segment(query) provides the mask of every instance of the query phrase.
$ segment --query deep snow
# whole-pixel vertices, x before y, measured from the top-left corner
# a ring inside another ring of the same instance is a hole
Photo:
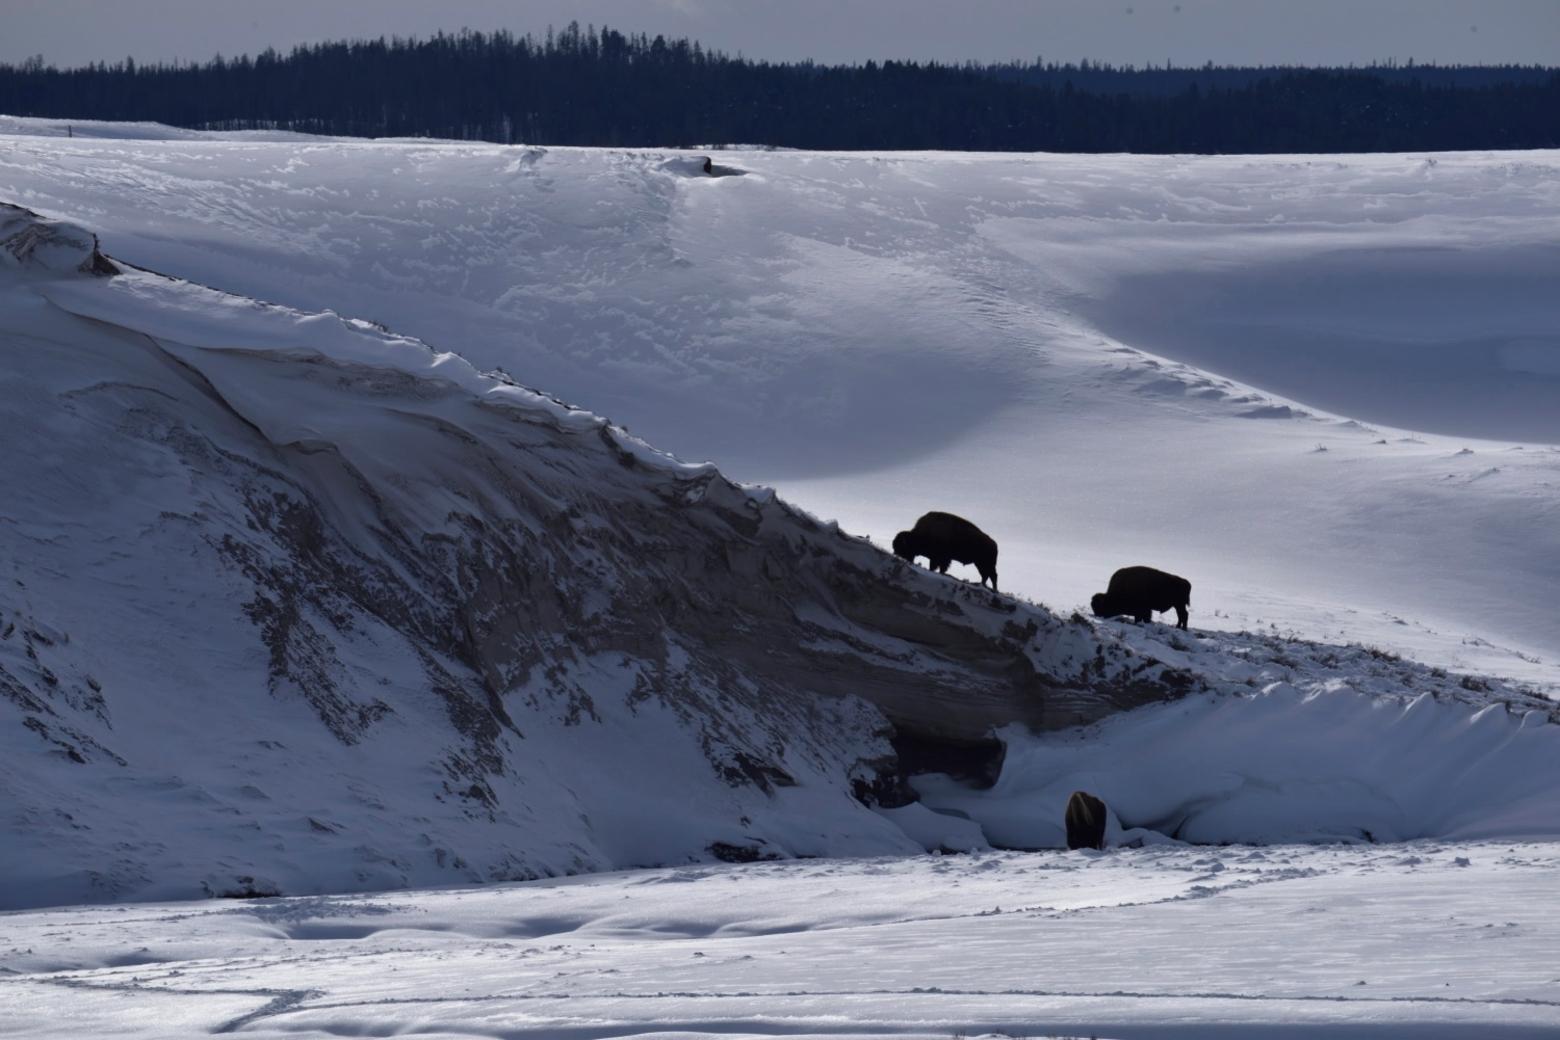
[[[922,843],[864,803],[893,808],[912,800],[892,741],[985,742],[992,725],[1065,726],[1204,685],[1114,634],[911,567],[758,489],[664,455],[599,418],[362,322],[299,312],[136,270],[111,276],[90,232],[0,205],[0,343],[4,343],[0,528],[9,568],[0,596],[0,804],[9,832],[0,849],[0,906],[239,893],[310,893],[494,880],[700,859],[920,851]]]
[[[503,1038],[846,1036],[874,1037],[1061,1036],[1156,1040],[1346,1038],[1350,1040],[1534,1040],[1560,1033],[1560,918],[1553,911],[1560,845],[1483,842],[1446,845],[1185,848],[820,861],[639,871],[489,888],[352,897],[75,908],[0,915],[0,1005],[15,1036],[161,1038],[223,1032],[256,1037],[417,1036]]]
[[[678,153],[306,139],[87,125],[62,141],[60,121],[5,119],[0,154],[0,196],[110,234],[122,259],[263,299],[377,321],[597,411],[687,459],[713,458],[733,478],[780,485],[789,499],[883,543],[930,507],[967,514],[1001,542],[1004,586],[1065,611],[1086,603],[1117,565],[1148,562],[1193,578],[1196,624],[1373,644],[1440,665],[1554,685],[1560,633],[1552,592],[1560,578],[1560,340],[1560,294],[1551,291],[1560,231],[1560,161],[1553,152],[1231,157],[803,153],[730,149],[721,158],[750,175],[709,180]]]
[[[679,463],[584,412],[363,323],[291,310],[138,271],[103,277],[90,233],[0,209],[0,303],[7,318],[5,521],[13,577],[0,598],[0,687],[6,713],[3,804],[14,833],[0,852],[5,906],[228,893],[307,893],[516,878],[726,855],[779,856],[1060,845],[1059,807],[1074,785],[1099,789],[1135,838],[1215,840],[1378,839],[1560,834],[1560,734],[1550,702],[1504,683],[1459,677],[1361,648],[1067,618],[914,568],[789,508],[768,490],[731,485],[710,466]],[[1001,776],[994,790],[975,795],[954,779],[921,778],[922,806],[891,785],[862,806],[858,785],[884,785],[897,738],[970,742],[1007,723]]]
[[[1560,731],[1551,702],[1510,682],[1401,661],[1385,647],[1554,689],[1556,305],[1549,292],[1560,166],[1553,155],[1224,159],[723,153],[749,175],[708,182],[680,155],[212,135],[104,125],[101,140],[60,140],[49,123],[5,119],[0,194],[61,220],[0,227],[9,500],[0,514],[13,572],[0,608],[0,690],[23,723],[3,730],[9,905],[230,887],[360,890],[713,856],[716,839],[756,855],[968,849],[972,855],[658,870],[472,891],[0,913],[0,1017],[24,1035],[665,1035],[1026,1033],[1119,1036],[1543,1036],[1558,1030],[1553,846],[1512,843],[1560,834]],[[1060,617],[910,569],[759,490],[663,455],[580,408],[478,372],[492,366],[631,424],[652,443],[716,461],[884,540],[923,508],[957,504],[1001,539],[1003,585],[1069,609],[1123,562],[1154,562],[1194,577],[1193,632]],[[870,810],[849,796],[857,768],[886,753],[883,714],[954,726],[953,687],[980,721],[1006,702],[979,678],[994,654],[1051,684],[1030,728],[1008,727],[1001,777],[984,793],[934,773],[914,779],[921,803]],[[791,676],[822,710],[780,708],[757,634],[702,649],[683,632],[655,645],[609,616],[694,610],[677,575],[733,575],[723,613],[757,611],[778,559],[809,587]],[[1118,848],[1104,855],[988,852],[1055,845],[1061,802],[1077,786],[1106,795]],[[517,572],[500,557],[558,515],[569,529],[544,536],[609,594],[546,576],[503,599]],[[71,220],[101,232],[116,259],[193,276],[242,298],[142,273],[88,280],[91,240]],[[455,588],[429,586],[428,539],[451,541]],[[1175,841],[1343,841],[1343,846],[1189,849]],[[342,550],[384,546],[378,578],[340,568]],[[720,561],[699,548],[721,522],[747,532]],[[546,587],[559,594],[514,631],[503,619]]]

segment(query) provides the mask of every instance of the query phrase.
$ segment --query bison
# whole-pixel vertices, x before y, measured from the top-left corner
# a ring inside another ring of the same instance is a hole
[[[972,564],[979,570],[982,585],[989,581],[994,592],[997,588],[997,543],[972,523],[956,515],[934,511],[922,515],[912,529],[895,535],[891,548],[896,556],[911,562],[918,556],[926,556],[930,570],[946,573],[952,562]]]
[[[1134,566],[1119,569],[1112,575],[1106,592],[1094,595],[1091,601],[1091,609],[1097,617],[1129,615],[1139,622],[1149,622],[1153,611],[1175,610],[1178,617],[1177,628],[1187,629],[1191,583],[1184,578],[1146,566]]]
[[[1084,791],[1074,791],[1070,797],[1065,810],[1065,824],[1068,850],[1104,848],[1107,823],[1107,810],[1102,800]]]

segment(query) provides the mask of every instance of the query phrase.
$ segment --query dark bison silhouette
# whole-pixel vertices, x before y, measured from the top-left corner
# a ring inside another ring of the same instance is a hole
[[[1184,578],[1146,566],[1133,566],[1119,569],[1112,575],[1106,592],[1094,595],[1090,604],[1093,612],[1098,617],[1132,616],[1138,622],[1149,622],[1153,611],[1176,610],[1179,629],[1187,629],[1191,583]]]
[[[994,592],[997,587],[997,543],[972,523],[953,514],[933,511],[922,515],[912,529],[895,535],[891,548],[896,556],[911,562],[918,556],[926,556],[930,570],[946,573],[952,562],[972,564],[979,570],[982,585],[989,581]]]
[[[712,177],[739,176],[745,175],[747,171],[737,168],[714,163],[710,157],[704,157],[702,165],[702,172]]]
[[[1068,850],[1074,850],[1083,848],[1104,849],[1107,820],[1106,807],[1102,800],[1084,791],[1074,791],[1070,797],[1065,812],[1065,824]]]

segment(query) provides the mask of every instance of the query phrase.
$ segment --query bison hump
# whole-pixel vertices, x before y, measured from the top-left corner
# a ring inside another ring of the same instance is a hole
[[[995,543],[972,522],[951,513],[933,511],[920,516],[913,530],[918,534],[943,539],[953,539],[962,541],[973,540]]]

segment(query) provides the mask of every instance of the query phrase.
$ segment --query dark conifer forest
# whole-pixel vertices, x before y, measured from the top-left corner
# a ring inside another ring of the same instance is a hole
[[[695,41],[572,26],[543,38],[466,31],[429,38],[332,42],[196,64],[99,63],[72,69],[55,69],[39,59],[0,67],[0,113],[73,119],[148,120],[204,130],[281,129],[350,136],[414,136],[562,145],[659,146],[736,143],[819,149],[929,149],[1167,153],[1339,152],[1560,147],[1560,70],[1533,66],[1463,67],[1388,64],[1359,68],[1124,68],[1092,63],[949,64],[888,61],[845,66],[751,61],[704,49]]]

